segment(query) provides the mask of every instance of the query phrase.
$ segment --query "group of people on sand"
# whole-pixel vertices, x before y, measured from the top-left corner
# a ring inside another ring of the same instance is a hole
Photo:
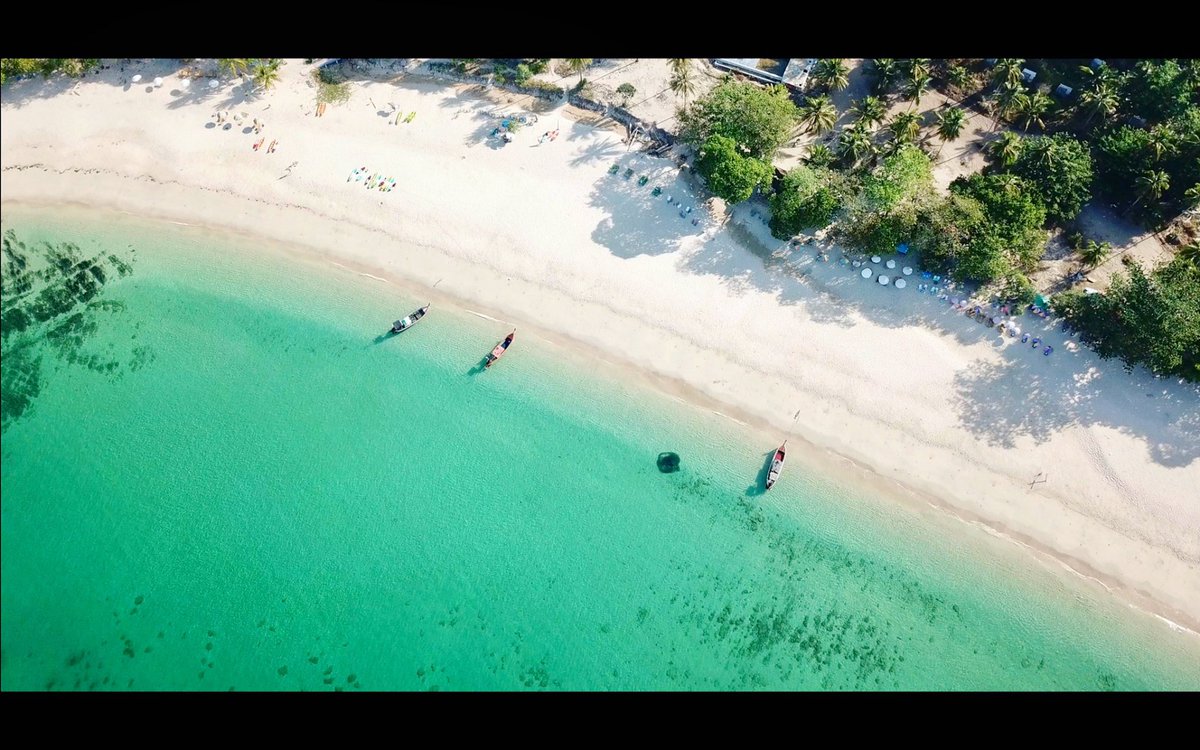
[[[366,189],[377,189],[382,192],[389,192],[393,190],[397,181],[389,176],[383,176],[382,173],[368,173],[368,169],[365,165],[364,167],[354,169],[347,179],[347,182],[364,182]]]

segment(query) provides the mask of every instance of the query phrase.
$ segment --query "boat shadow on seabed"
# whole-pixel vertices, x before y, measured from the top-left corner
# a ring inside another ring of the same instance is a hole
[[[745,496],[750,497],[756,497],[766,494],[765,484],[776,451],[773,449],[764,454],[764,462],[757,475],[755,482],[746,489]]]
[[[485,354],[471,369],[469,369],[466,374],[469,376],[475,376],[485,371],[488,358]]]

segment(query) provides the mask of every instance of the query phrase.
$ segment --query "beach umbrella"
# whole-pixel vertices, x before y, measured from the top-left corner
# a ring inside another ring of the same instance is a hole
[[[881,262],[881,257],[877,255],[871,257],[871,262],[877,264]]]
[[[142,75],[140,74],[136,74],[131,78],[131,82],[136,83],[140,82],[142,79]]]
[[[160,77],[156,77],[153,81],[153,85],[156,87],[161,87],[163,84],[163,79]]]
[[[894,287],[902,289],[906,287],[906,281],[902,278],[897,278],[894,283]]]
[[[891,259],[889,259],[886,263],[886,267],[889,269],[894,269],[896,265],[895,261]]]
[[[179,85],[181,89],[188,89],[190,86],[190,79],[182,79]]]
[[[907,275],[911,275],[913,271],[911,267],[905,266],[902,270],[903,274],[907,276]]]
[[[885,275],[880,275],[876,278],[881,285],[887,285],[889,282],[889,277]]]
[[[211,89],[215,89],[219,86],[219,82],[215,79],[210,79],[207,86]]]
[[[862,269],[861,274],[862,278],[870,278],[872,274],[872,270],[868,267]]]

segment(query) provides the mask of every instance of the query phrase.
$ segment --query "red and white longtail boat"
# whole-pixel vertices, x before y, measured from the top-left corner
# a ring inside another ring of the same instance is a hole
[[[487,356],[485,364],[485,369],[490,367],[496,360],[503,356],[506,351],[513,341],[515,336],[515,328],[503,341],[497,344],[494,348]]]
[[[765,484],[767,490],[771,489],[780,476],[785,460],[786,439],[783,444],[777,449],[772,460]]]

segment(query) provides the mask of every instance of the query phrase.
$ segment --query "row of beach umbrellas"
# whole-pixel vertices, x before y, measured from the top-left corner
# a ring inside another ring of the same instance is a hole
[[[152,84],[156,87],[160,87],[164,84],[164,79],[160,77],[155,77]],[[219,86],[219,82],[215,79],[208,80],[208,87],[213,90]],[[190,79],[182,79],[179,85],[183,89],[188,89],[190,86]],[[136,84],[143,80],[142,74],[136,74],[131,78],[131,82]]]

